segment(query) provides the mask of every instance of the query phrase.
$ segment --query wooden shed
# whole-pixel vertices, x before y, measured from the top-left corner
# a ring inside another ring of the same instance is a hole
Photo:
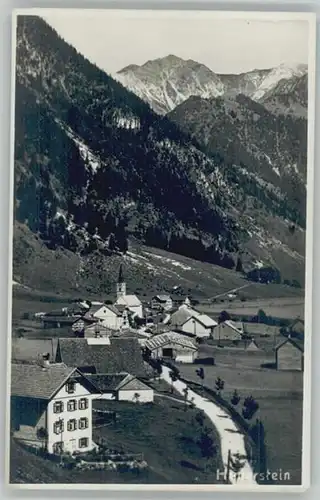
[[[277,370],[286,370],[303,371],[304,367],[304,352],[303,345],[293,340],[292,338],[288,337],[275,348],[275,361]]]

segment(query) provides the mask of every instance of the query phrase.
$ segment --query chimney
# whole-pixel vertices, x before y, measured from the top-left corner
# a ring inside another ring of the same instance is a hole
[[[50,354],[48,353],[43,353],[41,357],[40,363],[43,369],[44,368],[48,368],[50,365]]]

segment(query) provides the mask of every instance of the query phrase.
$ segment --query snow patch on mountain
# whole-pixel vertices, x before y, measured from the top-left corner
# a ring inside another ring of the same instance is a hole
[[[77,136],[71,128],[60,120],[55,118],[56,123],[58,123],[60,127],[64,130],[70,139],[72,139],[77,146],[82,159],[90,166],[94,174],[101,165],[101,161],[99,157],[85,144],[81,138]]]
[[[307,71],[307,66],[302,64],[292,65],[281,64],[281,65],[271,70],[269,74],[264,78],[258,89],[251,97],[255,100],[259,100],[268,92],[272,89],[282,80],[288,80],[294,77],[299,76],[303,76]]]

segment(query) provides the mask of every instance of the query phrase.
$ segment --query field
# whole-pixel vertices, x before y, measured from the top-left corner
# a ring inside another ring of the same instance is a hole
[[[156,472],[158,476],[162,478],[161,482],[174,484],[183,483],[216,483],[215,471],[222,468],[220,454],[220,439],[213,428],[212,436],[216,449],[216,454],[210,459],[203,457],[198,442],[205,427],[212,429],[212,424],[207,418],[201,428],[194,419],[199,410],[187,408],[183,404],[164,398],[157,398],[154,404],[137,405],[132,409],[132,404],[124,403],[115,403],[118,419],[117,425],[104,427],[95,430],[94,435],[96,440],[103,438],[110,447],[133,453],[142,453],[152,471]]]
[[[240,316],[255,316],[260,309],[264,311],[269,316],[276,318],[287,319],[304,318],[304,297],[295,296],[297,297],[283,297],[248,300],[244,301],[237,300],[231,301],[225,300],[212,304],[199,304],[196,308],[200,311],[210,315],[217,316],[223,310],[227,311],[230,315]]]
[[[210,421],[205,419],[202,427],[194,420],[198,410],[187,408],[182,403],[159,397],[154,403],[142,405],[123,402],[107,402],[100,401],[93,404],[101,409],[101,403],[105,405],[104,409],[116,411],[117,415],[117,422],[94,429],[94,441],[104,440],[109,448],[119,451],[142,455],[149,465],[149,471],[138,476],[123,475],[119,473],[109,473],[97,471],[86,471],[85,475],[78,471],[68,471],[61,469],[55,464],[42,458],[37,457],[23,449],[13,441],[11,449],[11,482],[55,483],[64,482],[114,483],[119,482],[176,483],[211,483],[216,482],[216,475],[212,473],[218,469],[222,470],[219,439]],[[213,430],[211,434],[215,448],[214,456],[207,458],[202,456],[202,449],[199,444],[200,437],[206,426]]]
[[[303,381],[303,376],[301,372],[281,372],[261,368],[261,363],[272,362],[273,356],[264,352],[247,352],[235,349],[216,349],[207,347],[204,354],[208,356],[208,348],[215,359],[216,366],[204,366],[205,376],[204,384],[212,389],[215,389],[215,382],[218,376],[225,381],[225,387],[221,394],[226,399],[230,400],[235,388],[241,397],[239,405],[240,411],[243,398],[252,395],[259,405],[257,417],[261,418],[265,428],[267,451],[267,464],[270,470],[275,471],[283,470],[290,473],[290,484],[298,484],[301,480],[302,419]],[[196,382],[200,382],[195,371],[198,365],[178,365],[181,375]]]

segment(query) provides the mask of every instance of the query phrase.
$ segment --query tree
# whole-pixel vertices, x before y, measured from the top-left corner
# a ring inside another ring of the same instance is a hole
[[[176,372],[174,370],[170,370],[169,375],[169,376],[171,380],[171,393],[173,393],[174,386],[174,382],[175,382],[178,380],[178,376]]]
[[[237,390],[234,390],[233,396],[232,397],[231,402],[235,407],[238,404],[241,398],[240,397],[238,394]]]
[[[183,389],[184,399],[184,408],[185,412],[187,410],[188,394],[189,390],[188,392],[188,387],[186,387]]]
[[[259,408],[259,404],[254,400],[252,396],[250,396],[244,399],[242,414],[245,419],[249,420],[253,419],[252,418],[258,410]]]
[[[261,309],[260,308],[257,314],[259,324],[260,323],[266,323],[267,317],[266,313]]]
[[[224,380],[223,380],[219,377],[218,377],[215,382],[215,387],[217,391],[219,394],[220,396],[220,392],[224,389],[225,384]]]
[[[136,392],[133,397],[133,399],[135,403],[139,403],[140,398],[140,394],[137,392]]]
[[[228,312],[224,310],[225,311],[222,311],[219,315],[218,320],[218,324],[222,323],[231,319],[231,318]]]
[[[37,429],[37,434],[36,432],[37,437],[41,442],[42,440],[42,447],[45,448],[45,444],[47,439],[48,439],[48,434],[47,430],[43,427],[41,427]]]
[[[216,453],[216,447],[214,444],[214,442],[211,429],[207,428],[205,428],[201,434],[200,439],[198,443],[201,451],[202,457],[206,458],[208,459],[213,457]]]
[[[205,377],[205,374],[204,369],[205,368],[201,367],[200,368],[196,370],[196,373],[199,378],[200,378],[202,386],[203,386],[204,381]]]
[[[116,249],[116,241],[114,233],[111,233],[109,236],[108,247],[110,251],[115,251]]]
[[[240,257],[238,257],[236,267],[236,272],[244,273],[243,272],[243,266],[242,261]]]
[[[204,423],[205,417],[205,416],[202,410],[201,410],[196,414],[195,419],[199,426],[202,427]]]

